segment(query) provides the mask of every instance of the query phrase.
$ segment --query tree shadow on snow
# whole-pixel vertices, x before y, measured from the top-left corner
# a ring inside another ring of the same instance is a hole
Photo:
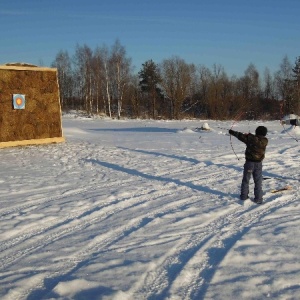
[[[160,133],[158,132],[165,133],[177,133],[178,131],[178,129],[174,129],[157,127],[148,127],[144,126],[146,127],[141,127],[123,128],[100,128],[90,129],[88,130],[95,131],[101,131],[105,132],[109,131],[116,132],[132,132],[151,133]]]
[[[219,167],[230,168],[238,171],[241,172],[243,171],[243,168],[239,166],[222,164],[218,163],[214,163],[213,161],[209,160],[200,160],[192,158],[190,158],[186,156],[180,156],[172,154],[168,154],[155,151],[151,151],[138,149],[132,149],[124,147],[119,147],[120,149],[127,150],[134,152],[142,153],[156,156],[169,157],[167,158],[177,159],[183,161],[191,162],[191,163],[196,165],[197,164],[203,163],[207,166],[215,166]]]
[[[97,164],[104,167],[120,172],[127,173],[128,175],[135,176],[151,180],[159,181],[165,183],[173,183],[179,186],[184,186],[197,191],[201,191],[207,193],[209,193],[220,196],[227,196],[229,195],[234,196],[234,194],[230,194],[226,193],[216,190],[214,190],[206,186],[202,186],[196,185],[190,182],[182,182],[182,181],[178,179],[174,179],[160,176],[156,176],[148,174],[143,173],[137,170],[126,168],[115,164],[102,161],[93,159],[85,159],[85,161],[90,163]]]
[[[240,172],[243,172],[243,167],[234,165],[228,165],[219,163],[215,163],[212,161],[206,160],[202,161],[207,165],[205,166],[213,166],[211,165],[216,166],[222,168],[228,168],[233,169]]]
[[[189,158],[185,156],[180,156],[172,154],[160,153],[161,152],[150,151],[138,149],[132,149],[124,147],[118,147],[121,149],[130,151],[135,152],[157,156],[168,157],[166,158],[176,159],[184,161],[190,162],[193,164],[197,164],[201,162],[202,161],[196,160],[198,159]]]

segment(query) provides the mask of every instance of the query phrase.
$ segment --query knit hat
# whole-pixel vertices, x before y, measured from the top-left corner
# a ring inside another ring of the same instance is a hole
[[[267,134],[267,128],[263,126],[258,126],[256,129],[255,134],[257,135],[266,136]]]

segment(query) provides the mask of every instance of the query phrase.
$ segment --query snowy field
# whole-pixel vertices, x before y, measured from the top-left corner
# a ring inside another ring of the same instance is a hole
[[[299,152],[298,131],[287,126],[284,133],[279,121],[265,122],[237,122],[233,129],[244,132],[253,132],[258,125],[267,126],[269,143],[264,164],[264,204],[259,206],[248,200],[243,203],[238,199],[244,161],[244,145],[232,136],[233,148],[239,159],[234,154],[227,131],[217,127],[230,128],[233,122],[210,121],[126,121],[90,119],[65,115],[62,120],[66,142],[61,144],[0,149],[0,202],[0,300],[72,299],[77,300],[111,299],[115,300],[248,299],[300,299],[300,231]],[[292,190],[274,194],[270,191],[291,184]],[[211,131],[195,130],[205,122],[210,126]],[[253,197],[253,183],[251,183],[251,197]]]

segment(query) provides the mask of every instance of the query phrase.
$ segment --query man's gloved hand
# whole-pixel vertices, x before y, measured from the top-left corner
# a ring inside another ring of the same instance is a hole
[[[230,135],[232,135],[234,131],[230,129],[229,132]]]

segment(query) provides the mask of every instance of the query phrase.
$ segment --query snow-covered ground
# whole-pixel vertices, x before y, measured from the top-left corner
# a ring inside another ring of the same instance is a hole
[[[244,145],[232,136],[233,153],[227,131],[217,127],[230,128],[233,122],[209,121],[152,121],[87,119],[65,115],[62,120],[66,143],[60,144],[0,149],[1,168],[0,185],[0,298],[4,300],[75,299],[153,300],[172,299],[300,299],[300,257],[299,142],[295,141],[300,135],[295,129],[284,132],[279,121],[235,122],[234,130],[252,133],[259,124],[269,128],[269,143],[264,165],[264,204],[259,206],[248,200],[243,203],[238,198],[244,160]],[[269,191],[289,184],[293,190],[273,194]],[[205,123],[211,130],[200,130]]]

